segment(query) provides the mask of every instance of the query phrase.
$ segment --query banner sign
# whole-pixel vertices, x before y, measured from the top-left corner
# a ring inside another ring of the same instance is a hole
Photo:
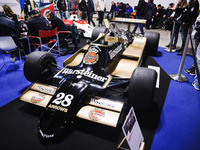
[[[42,17],[43,16],[45,16],[46,12],[50,10],[51,11],[54,13],[54,5],[52,4],[48,5],[47,5],[43,7],[40,7]]]
[[[40,0],[40,7],[42,7],[53,3],[53,0]]]

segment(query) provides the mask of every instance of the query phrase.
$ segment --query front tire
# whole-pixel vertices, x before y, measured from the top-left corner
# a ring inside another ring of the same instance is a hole
[[[145,32],[144,36],[148,39],[147,40],[144,50],[144,51],[146,55],[151,55],[149,56],[154,55],[156,55],[158,48],[160,36],[161,35],[157,32],[147,31],[149,32]]]
[[[34,82],[48,83],[52,82],[53,76],[55,75],[57,68],[55,65],[57,64],[57,63],[54,57],[51,53],[37,51],[32,53],[26,58],[26,60],[24,64],[24,70],[23,68],[24,74],[27,80],[33,83]]]
[[[142,67],[139,67],[135,69],[133,73],[130,81],[128,94],[128,98],[127,100],[129,105],[132,106],[135,110],[144,111],[150,110],[153,104],[153,99],[156,82],[157,74],[155,70],[150,69]]]

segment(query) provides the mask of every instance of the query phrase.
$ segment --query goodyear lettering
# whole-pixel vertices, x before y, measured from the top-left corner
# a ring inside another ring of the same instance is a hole
[[[67,68],[63,69],[63,70],[61,74],[64,75],[71,75],[69,74],[81,75],[94,79],[98,81],[104,82],[107,81],[108,78],[100,76],[94,73],[92,72],[94,71],[86,71],[85,69],[79,70],[74,70]]]

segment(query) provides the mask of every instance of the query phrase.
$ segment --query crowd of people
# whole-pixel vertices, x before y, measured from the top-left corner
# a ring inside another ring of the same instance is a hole
[[[176,50],[176,46],[178,39],[178,35],[181,29],[181,35],[182,41],[181,48],[177,50],[179,52],[178,55],[182,55],[184,48],[188,31],[195,23],[194,43],[195,43],[198,68],[200,69],[200,47],[199,43],[200,37],[200,17],[197,18],[199,9],[199,4],[198,0],[190,0],[188,4],[186,0],[179,0],[177,5],[175,7],[174,3],[170,3],[167,9],[166,9],[160,4],[157,5],[153,3],[153,0],[149,0],[146,3],[145,0],[138,0],[137,6],[130,6],[128,3],[126,4],[119,2],[116,4],[112,1],[110,9],[105,16],[104,13],[106,11],[98,10],[99,18],[99,25],[102,25],[102,21],[104,17],[111,19],[115,17],[119,17],[132,18],[131,14],[133,11],[137,11],[135,18],[138,19],[146,19],[146,29],[157,28],[161,28],[165,27],[165,29],[172,31],[172,27],[174,24],[174,38],[172,39],[171,48]],[[57,4],[58,10],[59,8],[60,17],[55,16],[51,11],[46,11],[46,18],[42,16],[40,10],[34,9],[29,12],[29,16],[30,18],[27,23],[28,29],[28,35],[39,36],[39,30],[52,30],[56,28],[60,31],[65,31],[70,29],[66,26],[61,19],[64,18],[66,19],[66,4],[65,0],[58,0]],[[0,36],[12,36],[18,47],[24,49],[26,55],[30,53],[28,43],[26,38],[22,38],[20,32],[18,25],[19,23],[17,19],[17,16],[8,5],[3,5],[5,6],[0,6]],[[82,19],[86,20],[87,18],[89,24],[92,23],[94,27],[96,25],[93,19],[93,15],[95,14],[95,6],[93,0],[83,0],[78,4],[72,1],[72,3],[68,0],[68,10],[73,11],[79,9],[82,15]],[[136,24],[132,32],[134,35],[138,27],[139,27],[141,34],[144,35],[143,24]],[[189,69],[185,69],[185,73],[186,72],[193,75],[197,75],[195,72],[194,65]],[[65,37],[63,34],[60,39],[61,46],[66,46]],[[199,91],[199,83],[196,76],[193,85]],[[46,43],[51,39],[47,38],[43,38],[41,42]],[[10,55],[12,61],[14,62],[14,55],[12,52]],[[32,39],[31,43],[32,42],[38,43],[39,41],[36,39]],[[34,51],[35,47],[31,46],[31,51]],[[170,45],[166,45],[167,48]],[[49,23],[50,20],[51,26]],[[106,8],[103,9],[106,10]]]

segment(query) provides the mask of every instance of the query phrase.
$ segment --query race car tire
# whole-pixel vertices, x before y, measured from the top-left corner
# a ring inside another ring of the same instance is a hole
[[[156,55],[158,48],[160,36],[161,35],[157,32],[148,31],[146,32],[145,32],[144,36],[147,37],[147,41],[145,46],[144,51],[146,55]]]
[[[104,27],[106,26],[100,26],[102,27],[98,27],[94,28],[94,29],[92,33],[92,41],[98,38],[98,37],[100,33],[104,33],[108,32],[108,28]]]
[[[131,79],[130,78],[129,88],[127,101],[130,106],[133,106],[134,109],[138,111],[145,111],[150,110],[153,104],[154,90],[155,90],[157,74],[155,70],[142,67],[137,67],[133,72]]]
[[[57,63],[54,57],[51,53],[45,52],[37,51],[28,55],[24,64],[24,69],[23,67],[24,75],[27,80],[33,83],[33,82],[48,83],[52,82],[53,77],[56,72],[57,68],[53,63],[56,64],[58,64]]]

